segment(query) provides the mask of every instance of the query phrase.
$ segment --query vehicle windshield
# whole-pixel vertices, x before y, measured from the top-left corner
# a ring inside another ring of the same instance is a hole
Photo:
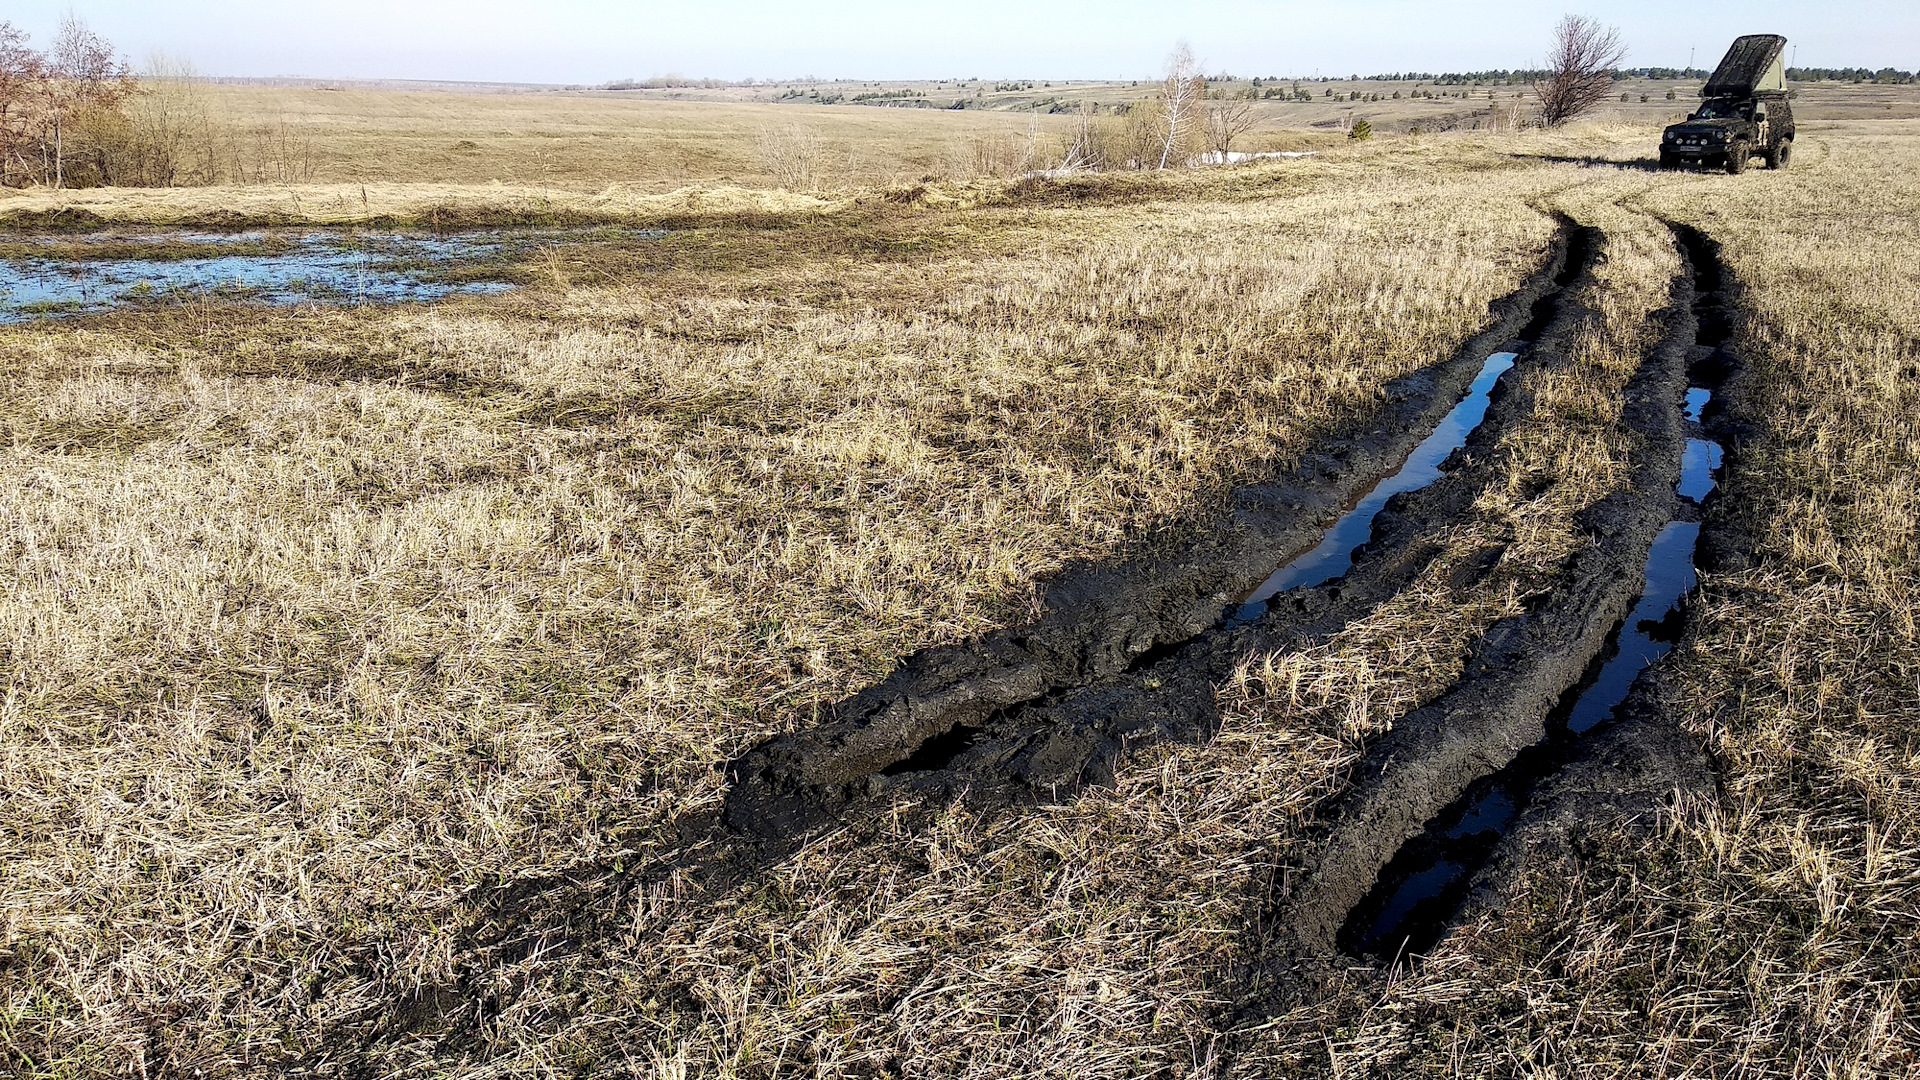
[[[1698,120],[1738,119],[1744,114],[1747,108],[1743,103],[1726,99],[1712,99],[1703,102],[1692,118]]]

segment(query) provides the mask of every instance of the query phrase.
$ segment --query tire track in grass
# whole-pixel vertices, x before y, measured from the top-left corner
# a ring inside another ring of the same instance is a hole
[[[1466,676],[1442,698],[1405,719],[1372,749],[1316,857],[1276,916],[1286,963],[1339,952],[1391,962],[1429,951],[1466,913],[1496,913],[1502,891],[1525,863],[1546,851],[1564,851],[1578,828],[1624,820],[1649,826],[1675,799],[1711,793],[1715,781],[1705,754],[1658,707],[1659,661],[1682,639],[1697,555],[1739,543],[1702,534],[1702,514],[1713,506],[1714,476],[1744,434],[1722,394],[1729,388],[1737,409],[1739,360],[1723,347],[1729,334],[1728,278],[1710,241],[1693,229],[1670,225],[1684,259],[1665,318],[1669,330],[1627,386],[1625,415],[1647,442],[1628,491],[1601,503],[1588,518],[1594,541],[1575,558],[1578,567],[1540,608],[1495,626],[1477,646]]]
[[[1546,269],[1490,308],[1494,323],[1443,363],[1388,384],[1383,407],[1303,462],[1290,478],[1238,491],[1234,525],[1169,561],[1089,569],[1066,577],[1048,594],[1048,614],[1038,623],[912,657],[893,678],[834,707],[825,725],[762,743],[731,763],[725,821],[736,830],[771,838],[796,836],[903,790],[928,793],[964,788],[983,801],[1017,802],[1108,775],[1115,755],[1141,742],[1204,736],[1210,730],[1211,692],[1190,694],[1177,717],[1147,729],[1119,730],[1117,719],[1090,738],[1035,742],[1072,726],[1048,710],[1088,687],[1135,698],[1167,684],[1156,672],[1171,667],[1183,688],[1218,675],[1209,661],[1241,630],[1241,643],[1277,632],[1271,621],[1319,629],[1359,617],[1398,590],[1436,553],[1399,529],[1398,512],[1418,491],[1364,506],[1368,493],[1392,476],[1469,393],[1491,357],[1513,342],[1541,337],[1562,320],[1565,297],[1598,259],[1598,233],[1563,220]],[[1336,584],[1260,597],[1262,583],[1323,540],[1330,521],[1362,509],[1374,538],[1363,553],[1375,563],[1367,575],[1346,574]],[[1489,385],[1490,413],[1499,417],[1498,393]],[[1269,612],[1257,621],[1256,598]]]

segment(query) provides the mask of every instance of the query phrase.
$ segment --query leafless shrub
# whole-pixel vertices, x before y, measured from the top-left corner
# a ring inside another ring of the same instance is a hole
[[[1082,101],[1073,113],[1073,121],[1066,138],[1066,145],[1061,157],[1060,168],[1064,170],[1101,170],[1107,168],[1096,106],[1091,103]]]
[[[105,182],[96,174],[100,150],[81,135],[102,125],[104,117],[118,109],[132,89],[132,82],[107,41],[71,14],[62,20],[51,47],[45,54],[30,48],[26,35],[7,23],[0,23],[0,181],[10,185],[42,184],[57,188],[67,186],[70,174],[82,182]]]
[[[1103,116],[1095,105],[1082,104],[1074,114],[1073,124],[1065,137],[1058,165],[1060,169],[1096,171],[1145,169],[1155,167],[1162,152],[1161,132],[1162,114],[1158,101],[1148,100],[1136,103],[1128,109]]]
[[[312,137],[286,118],[241,129],[216,111],[191,65],[157,56],[137,80],[117,58],[110,44],[71,16],[63,22],[51,48],[43,54],[31,48],[23,32],[0,22],[0,182],[10,186],[42,185],[55,188],[104,185],[162,187],[227,183],[300,183],[312,180],[317,163]]]
[[[1037,138],[1032,135],[1016,133],[981,133],[952,144],[949,151],[949,174],[960,181],[990,177],[999,178],[1017,177],[1041,167]]]
[[[101,149],[102,171],[109,174],[112,184],[157,187],[190,186],[219,183],[225,176],[230,141],[225,123],[216,114],[192,65],[162,56],[152,58],[120,115],[120,124],[103,117],[92,138]]]
[[[822,150],[818,138],[812,131],[796,124],[781,128],[764,128],[760,131],[756,148],[756,156],[760,164],[775,180],[780,187],[795,192],[810,191],[817,188]]]
[[[303,183],[311,180],[314,169],[314,149],[310,135],[282,117],[274,121],[260,124],[246,130],[234,141],[233,175],[239,183]]]
[[[1567,14],[1555,29],[1551,54],[1546,65],[1547,76],[1533,85],[1540,102],[1541,122],[1546,127],[1561,126],[1591,110],[1610,97],[1613,85],[1613,74],[1628,53],[1617,28],[1604,27],[1594,18]]]
[[[1233,97],[1210,102],[1205,112],[1203,133],[1207,149],[1223,163],[1228,162],[1233,141],[1253,128],[1257,121],[1253,101],[1244,97]]]

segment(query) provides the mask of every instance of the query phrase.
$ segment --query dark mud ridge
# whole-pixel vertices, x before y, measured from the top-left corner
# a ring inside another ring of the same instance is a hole
[[[1390,960],[1426,952],[1459,920],[1501,908],[1503,896],[1527,864],[1567,854],[1579,830],[1624,822],[1647,827],[1678,798],[1710,795],[1716,786],[1710,762],[1664,707],[1664,672],[1656,663],[1684,638],[1696,564],[1724,565],[1748,545],[1717,524],[1716,474],[1751,436],[1737,417],[1746,372],[1725,344],[1730,332],[1729,283],[1714,246],[1695,230],[1674,227],[1687,266],[1675,283],[1666,336],[1627,387],[1626,416],[1647,441],[1628,491],[1594,508],[1587,521],[1593,540],[1551,596],[1533,610],[1495,626],[1474,648],[1466,675],[1443,697],[1405,719],[1371,750],[1309,866],[1295,868],[1291,897],[1276,917],[1283,968],[1335,951]]]
[[[1160,740],[1206,738],[1217,726],[1212,689],[1240,656],[1334,630],[1390,598],[1439,553],[1427,537],[1430,522],[1465,513],[1483,482],[1474,453],[1527,409],[1499,373],[1551,352],[1533,346],[1569,326],[1569,297],[1600,255],[1598,231],[1564,222],[1544,268],[1520,289],[1490,306],[1490,325],[1448,360],[1388,385],[1381,405],[1308,457],[1288,477],[1237,491],[1231,520],[1173,558],[1070,569],[1048,590],[1040,622],[916,655],[886,681],[832,708],[822,726],[765,742],[730,764],[725,820],[732,828],[767,837],[789,837],[904,792],[963,794],[980,804],[1030,803],[1110,778],[1113,764],[1131,748]]]

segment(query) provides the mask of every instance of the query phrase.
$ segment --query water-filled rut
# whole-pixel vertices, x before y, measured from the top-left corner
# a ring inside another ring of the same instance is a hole
[[[1382,406],[1303,461],[1291,475],[1239,491],[1231,527],[1208,536],[1175,559],[1070,571],[1048,593],[1043,621],[915,656],[887,681],[831,708],[828,723],[762,743],[729,765],[728,823],[761,835],[789,836],[900,791],[964,790],[977,801],[1016,802],[1048,798],[1109,775],[1112,765],[1133,747],[1161,740],[1205,738],[1213,728],[1211,684],[1224,657],[1247,646],[1246,633],[1297,633],[1360,616],[1392,595],[1436,553],[1410,525],[1422,514],[1398,512],[1412,500],[1439,514],[1465,513],[1475,481],[1450,482],[1446,463],[1498,416],[1503,373],[1527,361],[1518,340],[1556,322],[1570,288],[1587,274],[1598,255],[1598,232],[1566,223],[1544,270],[1491,308],[1491,325],[1446,362],[1388,385]]]
[[[1302,890],[1311,903],[1351,895],[1354,865],[1387,857],[1368,890],[1346,911],[1334,937],[1342,952],[1388,959],[1428,952],[1469,907],[1498,918],[1497,897],[1517,876],[1514,868],[1561,846],[1572,828],[1605,821],[1645,819],[1658,813],[1676,794],[1711,788],[1710,768],[1696,746],[1656,708],[1648,679],[1686,634],[1687,598],[1697,585],[1704,526],[1728,454],[1724,440],[1707,424],[1716,393],[1740,364],[1724,349],[1728,324],[1723,271],[1711,244],[1695,231],[1675,228],[1688,267],[1677,284],[1670,336],[1643,367],[1642,386],[1673,385],[1667,410],[1680,422],[1652,444],[1675,456],[1671,497],[1649,489],[1638,497],[1638,529],[1618,530],[1617,536],[1650,535],[1632,606],[1591,653],[1581,677],[1553,702],[1536,730],[1521,716],[1489,723],[1476,716],[1448,715],[1450,735],[1478,730],[1480,773],[1454,792],[1455,779],[1433,785],[1454,795],[1403,842],[1394,842],[1396,815],[1382,810],[1380,796],[1392,783],[1364,783],[1345,808],[1317,877]],[[1393,738],[1371,756],[1437,781],[1427,762],[1460,757],[1429,741],[1427,759],[1419,756],[1420,742]],[[1297,905],[1292,920],[1311,944],[1330,924]],[[1529,729],[1538,731],[1518,752],[1494,749]],[[1498,715],[1500,700],[1483,696],[1480,707]],[[1514,660],[1540,667],[1543,654]],[[1676,383],[1675,371],[1686,373],[1692,385]],[[1645,469],[1647,479],[1666,470]]]
[[[1376,519],[1392,497],[1424,488],[1440,478],[1442,465],[1484,421],[1495,382],[1514,366],[1518,353],[1500,352],[1488,358],[1466,395],[1414,451],[1398,471],[1372,489],[1353,509],[1344,514],[1313,549],[1282,567],[1236,603],[1226,620],[1227,625],[1248,625],[1264,615],[1274,597],[1293,589],[1314,586],[1343,577],[1352,569],[1355,552],[1370,539]]]
[[[1474,874],[1488,862],[1498,842],[1510,832],[1537,781],[1578,752],[1577,742],[1613,719],[1642,673],[1674,649],[1684,623],[1683,603],[1698,581],[1695,559],[1701,532],[1699,520],[1673,520],[1660,530],[1649,549],[1640,596],[1578,685],[1565,696],[1548,720],[1546,737],[1500,771],[1474,783],[1396,854],[1367,896],[1351,911],[1338,937],[1348,953],[1389,957],[1429,952],[1460,905]],[[1724,448],[1708,438],[1688,438],[1676,492],[1694,507],[1715,488],[1714,472],[1723,462]],[[1696,425],[1712,391],[1695,386],[1688,391],[1688,419]]]

